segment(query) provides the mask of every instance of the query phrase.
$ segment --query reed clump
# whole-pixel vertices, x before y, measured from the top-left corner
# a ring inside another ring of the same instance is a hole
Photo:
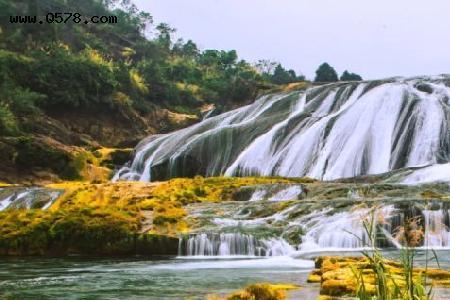
[[[321,295],[333,297],[350,296],[362,300],[433,300],[433,286],[448,286],[450,279],[450,272],[445,270],[429,268],[428,263],[432,258],[439,264],[435,253],[430,250],[426,252],[425,266],[421,267],[416,266],[417,247],[424,244],[424,232],[418,218],[406,218],[403,225],[397,228],[394,236],[402,246],[399,260],[394,261],[385,257],[383,253],[377,246],[377,234],[380,230],[376,227],[381,226],[380,220],[376,220],[375,208],[369,215],[367,219],[362,222],[368,237],[367,242],[363,244],[367,250],[362,252],[362,257],[321,257],[316,260],[316,269],[308,276],[308,282],[319,282],[321,286]]]

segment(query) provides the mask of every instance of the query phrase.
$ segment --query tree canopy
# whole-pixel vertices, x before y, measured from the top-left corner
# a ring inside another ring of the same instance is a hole
[[[363,80],[361,76],[355,73],[351,73],[346,70],[342,73],[342,74],[340,78],[341,81],[359,81]]]
[[[332,67],[327,63],[322,63],[316,71],[316,76],[314,81],[317,82],[334,82],[338,81],[338,76],[334,68]]]
[[[269,60],[259,60],[255,66],[264,79],[274,84],[288,84],[294,82],[300,81],[304,81],[305,77],[302,75],[297,75],[295,71],[291,69],[287,70],[279,63]]]
[[[261,72],[252,64],[239,58],[235,50],[200,50],[194,41],[174,40],[175,29],[166,23],[154,24],[151,14],[139,11],[129,0],[85,0],[81,6],[76,0],[15,1],[0,0],[0,8],[7,15],[45,15],[51,7],[53,11],[71,11],[75,7],[82,16],[102,15],[117,16],[118,22],[114,24],[77,24],[72,21],[39,25],[33,24],[11,23],[4,17],[0,21],[0,134],[11,134],[21,129],[19,111],[23,114],[39,114],[62,108],[84,109],[89,108],[114,111],[121,114],[146,113],[153,110],[156,106],[183,113],[197,113],[206,104],[229,107],[247,103],[255,98],[259,90],[272,84],[282,84],[304,79],[292,70],[287,70],[279,64],[269,72]],[[150,38],[145,36],[143,32],[153,32]]]

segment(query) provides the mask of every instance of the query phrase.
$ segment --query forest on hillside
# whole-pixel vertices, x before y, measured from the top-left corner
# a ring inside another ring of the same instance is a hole
[[[176,30],[165,23],[155,24],[150,13],[140,11],[130,0],[68,0],[16,1],[0,0],[0,108],[0,154],[5,158],[1,164],[0,178],[6,180],[14,173],[38,169],[50,169],[64,178],[78,177],[76,169],[68,165],[81,165],[72,153],[83,151],[70,147],[74,146],[93,151],[103,146],[114,147],[134,147],[138,141],[150,134],[164,133],[183,128],[200,120],[204,114],[213,109],[218,113],[251,103],[258,95],[294,82],[305,82],[300,88],[308,86],[304,77],[274,61],[262,59],[257,62],[250,62],[240,59],[236,50],[200,49],[194,41],[174,38]],[[330,82],[338,80],[338,75],[332,67],[325,63],[317,71],[316,82]],[[93,16],[113,17],[117,22],[95,23],[82,22]],[[46,20],[42,25],[19,20],[27,16],[34,16]],[[344,80],[361,80],[347,75],[358,75],[346,72],[339,79]],[[78,19],[60,17],[67,14],[61,12],[76,12]]]
[[[87,0],[83,1],[63,0],[29,1],[9,1],[1,0],[0,9],[5,16],[26,15],[44,16],[48,11],[76,11],[83,16],[117,16],[117,24],[77,24],[71,21],[41,25],[35,24],[11,24],[6,17],[2,17],[0,41],[0,76],[1,80],[0,135],[13,135],[27,128],[21,117],[64,109],[99,109],[128,114],[132,110],[142,115],[158,107],[164,107],[176,112],[194,114],[208,103],[220,107],[231,107],[253,100],[259,89],[266,88],[272,83],[281,84],[304,79],[297,76],[293,70],[286,70],[280,65],[276,66],[271,74],[260,72],[248,62],[239,59],[236,51],[210,50],[201,51],[192,40],[173,39],[174,29],[167,24],[154,24],[151,14],[139,11],[130,1],[107,1]],[[150,39],[145,37],[146,32],[152,35]]]

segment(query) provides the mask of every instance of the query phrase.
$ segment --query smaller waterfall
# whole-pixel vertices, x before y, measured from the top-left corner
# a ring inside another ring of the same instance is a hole
[[[335,213],[330,216],[331,208],[320,212],[315,212],[298,220],[307,228],[307,232],[302,238],[302,243],[299,250],[309,251],[311,250],[358,249],[370,246],[370,239],[364,227],[363,222],[369,217],[370,211],[369,207],[352,211],[346,211]],[[374,226],[381,228],[381,234],[385,235],[385,242],[395,247],[397,244],[392,236],[393,229],[390,220],[396,211],[393,205],[388,205],[376,211],[374,216],[376,223]]]
[[[302,195],[304,191],[303,190],[303,186],[299,184],[270,184],[266,185],[263,185],[254,190],[248,201],[261,201],[265,200],[270,201],[284,201],[295,200],[299,199]]]
[[[293,185],[295,186],[292,186],[282,190],[270,197],[269,201],[284,201],[289,200],[298,199],[298,197],[303,191],[301,187],[297,185]]]
[[[339,249],[346,248],[361,248],[368,239],[361,221],[367,216],[368,210],[357,210],[359,211],[350,212],[344,211],[330,216],[326,216],[326,211],[319,213],[313,214],[309,220],[306,218],[305,226],[310,229],[308,231],[302,239],[301,250],[314,250],[328,248],[335,248]]]
[[[281,238],[271,238],[267,240],[262,240],[263,245],[264,244],[266,251],[266,256],[287,256],[294,252],[295,250],[290,244],[283,239]]]
[[[1,200],[0,201],[0,211],[1,211],[7,208],[13,201],[13,196],[15,195],[11,195]]]
[[[179,241],[179,256],[284,256],[294,251],[294,248],[285,241],[277,238],[272,238],[264,240],[260,240],[249,234],[237,233],[201,233],[185,237],[181,237]]]
[[[57,199],[61,192],[60,191],[42,188],[38,188],[34,187],[30,188],[26,188],[20,187],[21,188],[16,188],[0,189],[0,211],[7,209],[31,209],[38,208],[44,210],[48,209],[54,202]]]
[[[418,223],[417,227],[423,231],[423,239],[418,246],[439,249],[446,248],[450,248],[450,213],[446,203],[441,203],[433,203],[427,204],[425,210],[421,205],[417,206],[413,204],[386,205],[376,210],[374,229],[377,233],[377,246],[383,248],[390,247],[401,248],[403,239],[398,233],[402,233],[405,220],[413,218]],[[314,212],[297,220],[297,223],[302,225],[305,229],[307,233],[302,236],[302,242],[300,246],[300,251],[335,250],[341,250],[358,249],[369,246],[370,240],[363,226],[363,220],[367,218],[370,210],[366,208],[350,211],[335,212],[332,208]]]
[[[414,171],[405,177],[401,182],[407,184],[429,183],[438,182],[445,182],[450,183],[450,162],[445,164],[439,164],[426,167]]]
[[[0,211],[1,211],[7,208],[13,207],[17,207],[17,206],[28,209],[31,208],[31,200],[27,197],[30,193],[29,189],[24,191],[18,193],[14,193],[0,201]]]
[[[448,210],[441,209],[437,210],[424,210],[422,213],[424,218],[425,236],[424,247],[430,247],[434,248],[449,247],[450,245],[450,230],[446,224],[449,217]]]
[[[254,191],[249,201],[260,201],[264,200],[265,197],[267,193],[268,192],[264,189],[258,189]]]

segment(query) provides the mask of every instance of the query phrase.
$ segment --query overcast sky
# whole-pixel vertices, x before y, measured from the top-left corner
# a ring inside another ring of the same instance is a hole
[[[259,59],[271,59],[280,62],[286,67],[302,73],[309,78],[313,78],[318,65],[325,61],[331,64],[340,73],[346,69],[360,74],[366,79],[372,79],[397,76],[432,75],[450,72],[450,0],[259,0],[133,0],[139,8],[152,14],[156,23],[165,22],[178,30],[177,35],[186,39],[191,39],[199,45],[202,50],[209,49],[237,50],[240,57],[253,62]]]

